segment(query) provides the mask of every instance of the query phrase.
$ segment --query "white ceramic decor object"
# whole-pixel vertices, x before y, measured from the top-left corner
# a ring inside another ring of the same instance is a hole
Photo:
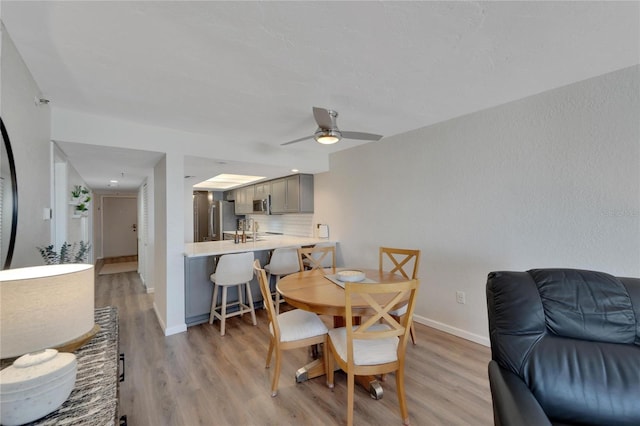
[[[46,349],[42,351],[26,354],[17,359],[12,365],[0,371],[0,422],[5,426],[21,425],[38,419],[58,409],[69,396],[75,384],[77,369],[76,355],[69,353],[60,353],[53,349]]]
[[[363,271],[356,270],[348,270],[344,271],[337,272],[337,279],[344,282],[358,282],[363,281],[366,277]]]

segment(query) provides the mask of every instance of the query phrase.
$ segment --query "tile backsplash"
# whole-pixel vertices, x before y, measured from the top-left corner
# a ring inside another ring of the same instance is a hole
[[[245,217],[254,219],[255,222],[259,223],[259,232],[268,232],[281,233],[287,235],[302,237],[314,237],[313,214],[285,214],[283,215],[248,215]]]

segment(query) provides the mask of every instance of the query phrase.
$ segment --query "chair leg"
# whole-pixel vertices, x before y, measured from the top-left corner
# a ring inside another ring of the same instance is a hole
[[[214,315],[216,308],[217,297],[219,285],[214,284],[214,289],[212,299],[211,309],[209,321],[209,324],[212,324],[215,318],[215,315]]]
[[[251,319],[252,317],[252,323],[254,326],[258,324],[257,323],[254,305],[249,281],[243,286],[245,286],[247,294],[248,305],[250,309]]]
[[[276,342],[275,349],[275,368],[274,375],[272,381],[272,392],[271,396],[274,397],[278,394],[278,383],[281,367],[281,351]]]
[[[269,368],[273,351],[274,350],[275,342],[274,338],[272,335],[270,339],[269,347],[267,355],[266,364],[266,368]]]
[[[413,345],[416,345],[416,341],[415,332],[413,321],[412,320],[410,327],[410,334]]]
[[[277,290],[277,287],[275,290],[275,301],[276,315],[279,315],[280,305],[280,294]],[[277,285],[278,282],[280,277],[281,276],[277,275],[276,276],[275,284]]]
[[[325,369],[327,381],[327,385],[330,389],[334,389],[334,356],[329,344],[328,341],[325,341],[324,349],[325,363]]]
[[[221,336],[225,336],[226,311],[227,305],[227,292],[228,286],[223,286],[222,292],[221,317]]]
[[[244,292],[243,284],[239,284],[238,286],[237,284],[238,304],[239,311],[240,313],[240,317],[242,318],[244,314],[243,306],[244,304],[244,296],[243,292]]]
[[[409,419],[408,410],[406,402],[406,397],[404,385],[404,372],[402,367],[396,371],[396,385],[399,403],[400,405],[400,411],[401,417],[403,421],[403,425],[409,425]]]
[[[348,401],[347,424],[348,426],[352,426],[353,422],[354,412],[353,414],[354,406],[354,396],[355,380],[355,376],[352,372],[348,372],[347,377],[348,375]]]

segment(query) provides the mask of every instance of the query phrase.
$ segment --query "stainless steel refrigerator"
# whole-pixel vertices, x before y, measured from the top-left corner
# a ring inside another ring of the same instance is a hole
[[[235,216],[235,208],[233,202],[217,200],[213,200],[213,193],[206,191],[194,191],[193,197],[194,231],[194,242],[223,240],[223,231],[232,231],[237,229],[239,216]]]

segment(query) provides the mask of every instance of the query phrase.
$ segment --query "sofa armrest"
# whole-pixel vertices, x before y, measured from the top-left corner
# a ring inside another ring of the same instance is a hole
[[[490,385],[493,400],[494,422],[496,426],[524,426],[528,425],[535,426],[551,425],[551,423],[532,393],[523,381],[517,376],[511,372],[500,367],[496,361],[492,360],[489,364],[488,369]]]

